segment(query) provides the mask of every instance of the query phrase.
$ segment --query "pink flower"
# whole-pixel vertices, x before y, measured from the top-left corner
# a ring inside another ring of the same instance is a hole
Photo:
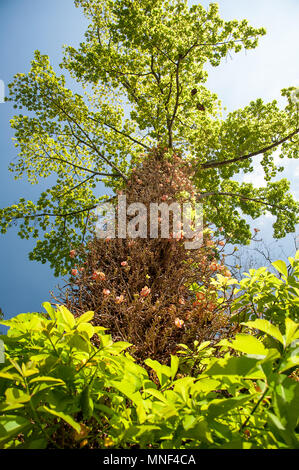
[[[212,263],[211,263],[209,267],[211,270],[212,271],[217,271],[218,267],[218,265],[214,262]]]
[[[205,294],[202,292],[198,292],[195,294],[197,299],[200,300],[204,300],[205,298]]]
[[[175,324],[178,328],[182,328],[184,324],[184,321],[178,318],[176,318],[174,324],[175,322]]]
[[[105,296],[109,296],[111,292],[110,291],[109,289],[103,289],[103,295]]]
[[[146,297],[150,294],[151,290],[151,289],[146,286],[141,290],[140,294],[142,297]]]
[[[123,267],[129,266],[128,265],[127,261],[122,261],[121,264],[122,268]]]
[[[98,280],[105,280],[106,278],[106,277],[105,273],[104,273],[100,271],[95,271],[94,273],[93,271],[92,277],[93,279]]]
[[[78,274],[78,270],[74,268],[74,269],[71,270],[71,274],[74,276],[77,276]]]
[[[183,239],[183,232],[179,232],[175,234],[175,239],[178,241]]]
[[[125,300],[123,295],[119,295],[121,296],[117,296],[115,299],[115,303],[117,304],[121,304],[120,303],[124,302],[124,300]]]

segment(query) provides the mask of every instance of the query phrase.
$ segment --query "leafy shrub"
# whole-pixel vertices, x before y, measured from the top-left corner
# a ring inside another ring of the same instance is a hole
[[[298,346],[299,333],[298,324],[287,317],[285,324],[285,334],[266,320],[258,319],[243,325],[251,331],[257,329],[272,337],[271,348],[266,347],[263,340],[248,333],[237,335],[232,341],[224,340],[215,347],[207,342],[200,346],[199,354],[204,352],[201,362],[202,372],[194,376],[184,376],[179,369],[180,359],[172,355],[169,367],[149,358],[144,363],[155,371],[159,384],[150,379],[147,370],[136,363],[126,350],[131,344],[120,342],[113,343],[103,328],[92,326],[93,312],[88,312],[76,319],[65,307],[53,308],[46,303],[47,314],[21,314],[10,320],[0,322],[10,327],[7,336],[2,337],[6,345],[6,364],[0,366],[0,448],[73,448],[78,447],[99,448],[106,447],[127,448],[132,446],[146,448],[299,448],[298,431],[299,383],[289,376],[299,363]],[[99,349],[90,341],[96,334],[98,338]],[[222,357],[217,358],[216,349]]]
[[[239,285],[239,289],[236,293],[240,294],[235,300],[233,304],[232,309],[235,314],[232,318],[231,321],[252,319],[259,318],[264,318],[283,329],[285,324],[285,318],[290,318],[297,322],[299,321],[299,252],[298,250],[294,258],[289,257],[289,268],[283,260],[276,261],[272,263],[279,275],[269,272],[266,267],[262,267],[256,270],[250,269],[249,274],[245,273],[245,278],[240,281]]]

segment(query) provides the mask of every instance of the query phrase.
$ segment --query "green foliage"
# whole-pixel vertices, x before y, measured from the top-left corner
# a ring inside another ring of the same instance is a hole
[[[264,339],[259,339],[249,333],[236,336],[232,342],[223,341],[215,347],[208,343],[202,344],[196,353],[200,355],[201,372],[193,376],[183,376],[180,367],[184,361],[172,355],[170,367],[148,359],[145,365],[157,376],[155,380],[149,378],[148,371],[135,363],[126,350],[131,344],[120,342],[113,343],[101,327],[92,327],[93,312],[88,312],[77,319],[63,306],[56,309],[45,303],[46,314],[22,314],[1,323],[10,327],[7,336],[3,336],[6,346],[6,364],[0,366],[0,448],[106,447],[127,448],[132,446],[168,449],[191,448],[298,448],[299,383],[287,376],[298,366],[298,323],[286,318],[285,335],[265,320],[257,320],[244,325],[252,331],[259,329],[276,338],[278,342],[268,347]],[[100,345],[97,349],[90,340],[97,337]]]
[[[264,318],[283,329],[285,324],[285,319],[290,318],[297,322],[299,321],[299,252],[298,250],[294,258],[290,257],[288,259],[290,263],[288,267],[284,261],[280,260],[272,263],[278,274],[271,273],[264,266],[256,270],[250,268],[249,273],[245,273],[246,277],[241,280],[239,284],[239,288],[236,292],[240,294],[235,300],[232,310],[238,312],[232,317],[232,321],[254,319],[260,317]]]
[[[95,225],[93,212],[101,199],[96,192],[100,180],[115,191],[124,186],[132,169],[144,156],[140,153],[158,145],[168,148],[170,160],[174,150],[181,150],[194,170],[193,182],[197,189],[198,199],[204,202],[206,220],[225,230],[224,234],[235,243],[248,243],[251,237],[250,228],[241,214],[256,218],[270,211],[276,218],[273,235],[278,238],[293,230],[298,220],[298,204],[292,197],[287,180],[271,181],[283,168],[274,163],[274,152],[279,149],[281,157],[298,158],[298,108],[291,96],[294,86],[281,90],[287,105],[281,110],[276,101],[265,103],[260,98],[223,118],[221,105],[216,94],[206,88],[207,65],[218,66],[228,54],[257,47],[259,37],[265,34],[265,29],[251,27],[246,20],[225,21],[219,17],[217,4],[213,3],[206,9],[201,5],[188,6],[186,0],[144,0],[140,2],[128,0],[76,0],[75,5],[82,7],[90,22],[85,39],[78,49],[66,47],[61,67],[83,86],[82,95],[68,89],[63,75],[59,76],[52,67],[48,56],[36,51],[28,74],[17,74],[10,86],[10,99],[18,110],[26,109],[29,113],[16,115],[11,122],[19,155],[18,161],[10,167],[16,178],[25,178],[34,185],[49,177],[56,182],[46,189],[35,202],[23,200],[0,211],[1,229],[3,234],[16,222],[20,222],[19,236],[25,238],[34,237],[37,241],[29,259],[50,263],[57,276],[70,270],[69,249],[77,247],[90,236]],[[257,155],[262,155],[261,166],[267,185],[257,189],[252,184],[236,182],[233,177],[255,170]]]
[[[93,312],[88,312],[77,319],[63,306],[56,310],[48,303],[44,303],[48,315],[36,314],[22,314],[1,323],[10,327],[7,336],[2,337],[6,346],[7,364],[0,369],[1,387],[0,420],[0,447],[44,448],[48,445],[60,446],[59,442],[54,442],[53,435],[59,431],[62,420],[73,429],[75,442],[89,431],[77,418],[80,411],[84,419],[90,419],[93,415],[93,405],[100,397],[105,383],[106,363],[107,357],[111,362],[110,379],[114,378],[114,371],[126,367],[128,360],[122,356],[118,357],[116,367],[114,357],[131,344],[122,342],[112,344],[110,336],[104,334],[104,328],[91,326],[90,321],[93,317]],[[100,344],[99,348],[94,347],[89,339],[98,334]],[[21,443],[17,438],[22,433]]]

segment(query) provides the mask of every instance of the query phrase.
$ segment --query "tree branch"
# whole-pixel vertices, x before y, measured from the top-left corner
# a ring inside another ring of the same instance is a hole
[[[181,61],[181,57],[179,57],[177,62],[176,65],[176,78],[175,76],[176,84],[176,98],[172,116],[168,124],[169,140],[169,148],[172,148],[173,143],[172,140],[172,129],[174,120],[176,116],[179,103],[179,98],[181,93],[180,89],[179,70]]]
[[[249,201],[254,202],[268,206],[281,210],[287,211],[285,207],[281,206],[280,206],[266,202],[260,199],[252,198],[245,196],[241,194],[228,192],[209,192],[205,193],[201,193],[198,197],[198,201],[206,197],[215,196],[224,196],[240,198],[240,199]]]
[[[294,136],[299,133],[299,128],[284,138],[279,141],[275,142],[268,146],[264,148],[246,155],[245,155],[231,159],[222,161],[221,160],[208,162],[201,165],[200,168],[204,169],[215,168],[216,168],[241,161],[243,161],[258,155],[263,154],[269,151],[285,142],[290,139]]]
[[[245,39],[248,39],[256,37],[254,36],[248,36],[247,38],[239,39],[235,40],[231,40],[215,43],[196,43],[191,46],[190,47],[182,57],[183,60],[195,47],[215,46],[218,46],[228,44],[232,42],[244,42]]]
[[[142,146],[144,149],[148,150],[151,148],[146,145],[132,137],[124,132],[117,129],[113,126],[105,121],[101,123],[115,132],[121,135],[122,135],[138,145]],[[88,118],[97,123],[99,123],[100,122],[90,116]]]
[[[87,172],[92,173],[92,176],[100,176],[113,177],[117,178],[121,176],[120,175],[116,175],[103,173],[92,170],[73,163],[59,157],[50,156],[48,151],[45,150],[45,146],[44,149],[44,150],[48,157],[43,156],[39,155],[35,155],[34,159],[35,158],[45,158],[51,160],[56,160],[66,164],[70,165],[75,168],[80,169]]]
[[[39,214],[25,214],[27,215],[21,214],[17,215],[12,218],[12,219],[31,218],[46,217],[44,216],[53,217],[63,217],[65,218],[70,216],[77,215],[84,212],[89,212],[97,207],[100,203],[99,201],[98,203],[92,206],[90,206],[74,211],[67,213],[47,213],[47,212]],[[105,201],[102,202],[104,203],[108,203],[114,200],[118,196],[112,196],[112,197]]]
[[[90,176],[75,186],[69,189],[65,192],[61,194],[58,198],[59,199],[60,199],[67,194],[73,191],[84,184],[85,183],[91,179],[94,178],[95,175],[92,175]]]

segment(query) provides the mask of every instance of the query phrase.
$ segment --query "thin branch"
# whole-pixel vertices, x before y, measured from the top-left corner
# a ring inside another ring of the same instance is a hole
[[[176,84],[176,96],[175,103],[173,111],[172,116],[168,124],[169,140],[169,148],[172,148],[172,129],[174,120],[176,116],[179,103],[179,98],[181,93],[180,88],[179,71],[181,59],[181,57],[179,57],[179,58],[176,65],[176,78],[175,76]]]
[[[47,212],[39,214],[32,214],[22,215],[24,214],[17,215],[12,218],[16,219],[27,218],[33,219],[32,218],[44,217],[46,216],[53,217],[65,217],[65,218],[70,216],[77,215],[84,212],[93,210],[94,209],[99,205],[97,204],[92,206],[91,206],[75,211],[67,213],[47,213]]]
[[[90,211],[88,211],[87,214],[86,220],[84,228],[82,238],[82,242],[81,242],[83,245],[85,237],[88,223],[89,219]]]
[[[178,64],[173,60],[163,51],[156,45],[154,47],[163,55],[171,62],[172,62],[172,64],[176,66]]]
[[[164,95],[164,91],[162,87],[161,86],[161,78],[159,74],[155,71],[154,66],[154,57],[152,53],[151,55],[151,62],[150,69],[151,67],[151,72],[155,79],[156,79],[157,85],[162,95],[163,93]]]
[[[96,204],[95,205],[86,207],[79,210],[67,213],[47,213],[47,212],[39,214],[20,214],[13,217],[12,219],[31,218],[29,219],[35,218],[48,216],[49,217],[65,217],[65,218],[70,216],[77,215],[84,212],[89,212],[94,209],[97,208],[101,201]],[[105,201],[102,202],[107,203],[108,203],[114,200],[118,196],[112,196],[112,197]]]
[[[206,193],[202,193],[197,197],[199,201],[200,200],[206,197],[215,196],[224,196],[240,198],[240,199],[258,203],[261,204],[272,207],[276,209],[287,211],[285,207],[269,203],[259,199],[253,198],[248,197],[241,194],[236,193],[224,192],[208,192]]]
[[[90,176],[75,186],[69,189],[65,192],[61,194],[58,198],[59,199],[60,199],[66,195],[67,194],[73,191],[78,188],[91,179],[95,177],[95,175],[92,175]]]
[[[284,138],[279,141],[275,142],[268,146],[264,148],[243,156],[234,158],[232,159],[221,161],[222,160],[208,162],[201,165],[200,168],[204,169],[215,168],[223,166],[241,161],[243,161],[258,155],[263,154],[277,147],[293,137],[294,136],[299,133],[299,128],[296,129],[296,130]]]
[[[92,170],[73,163],[59,157],[50,156],[48,151],[46,151],[44,146],[43,146],[45,153],[49,156],[47,157],[40,155],[35,155],[35,158],[44,158],[52,160],[56,160],[66,164],[70,165],[75,168],[80,169],[87,172],[92,173],[92,176],[100,176],[113,177],[117,178],[121,176],[120,175],[110,174],[103,173]],[[56,151],[55,149],[55,153],[57,153]]]
[[[191,46],[190,47],[182,57],[183,60],[195,47],[206,47],[206,46],[210,47],[223,45],[228,44],[232,42],[244,42],[245,39],[253,38],[256,36],[249,36],[246,38],[234,40],[230,40],[216,43],[196,43]]]
[[[115,132],[129,139],[136,144],[141,146],[147,150],[148,150],[151,148],[146,145],[132,137],[124,132],[117,129],[113,126],[105,121],[101,123]],[[96,123],[99,123],[99,121],[94,118],[92,118],[91,116],[87,117]]]

